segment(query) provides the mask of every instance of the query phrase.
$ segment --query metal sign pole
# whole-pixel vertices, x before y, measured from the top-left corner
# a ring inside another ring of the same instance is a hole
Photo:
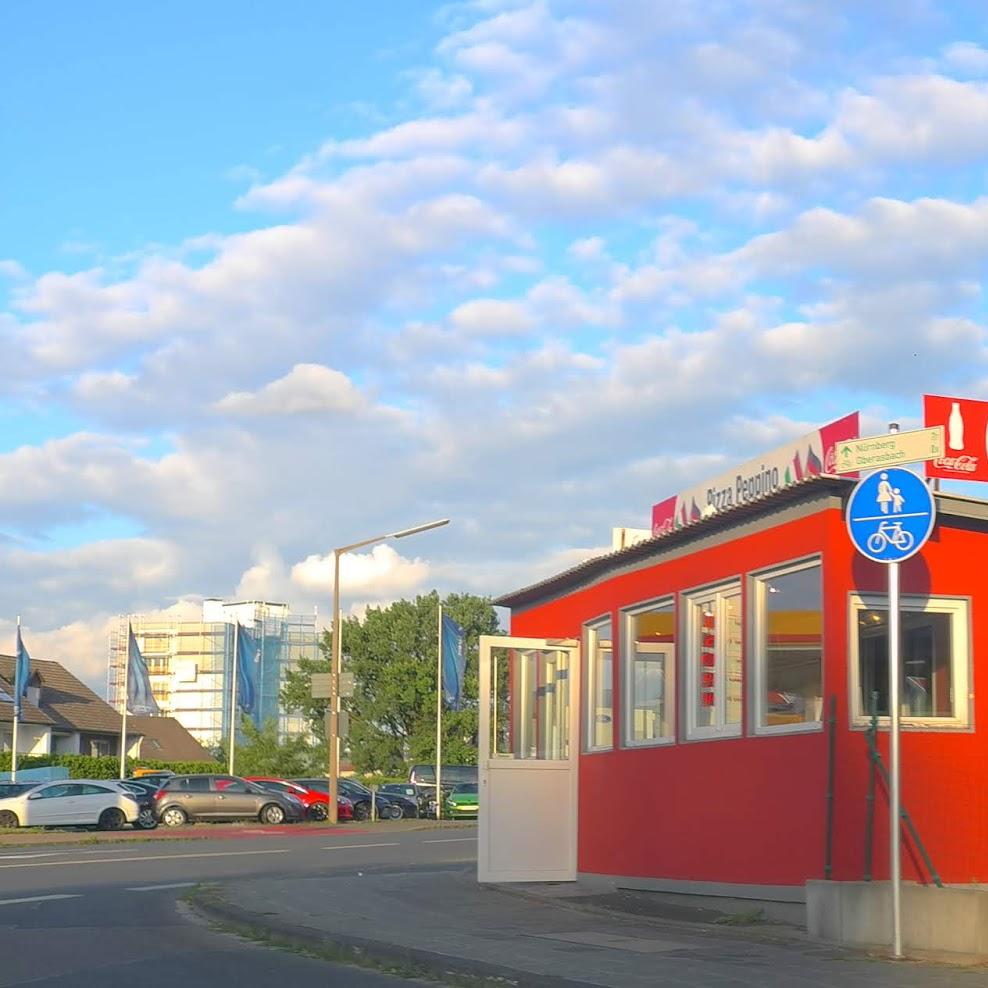
[[[895,958],[902,957],[901,904],[901,775],[900,746],[901,688],[900,563],[918,554],[929,538],[936,521],[936,503],[926,483],[916,474],[900,467],[881,469],[859,481],[848,499],[846,521],[850,537],[857,550],[868,559],[886,565],[888,572],[888,637],[889,774],[888,778],[890,855],[890,886],[892,902],[892,947]],[[894,423],[889,431],[898,432]]]
[[[892,897],[893,955],[897,958],[902,957],[901,932],[901,869],[900,790],[900,680],[901,673],[900,654],[900,563],[888,563],[888,658],[889,680],[889,735],[890,757],[889,806],[890,820],[890,878]]]

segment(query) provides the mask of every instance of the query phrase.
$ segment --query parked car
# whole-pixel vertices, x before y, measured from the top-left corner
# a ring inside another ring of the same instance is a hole
[[[0,799],[21,795],[31,789],[41,784],[36,780],[31,782],[0,782]]]
[[[271,777],[259,777],[253,776],[246,779],[269,791],[287,793],[295,796],[301,800],[306,810],[306,817],[311,820],[322,821],[328,817],[328,791],[321,791],[287,780]],[[353,804],[345,795],[338,795],[337,819],[342,821],[353,820]]]
[[[478,779],[478,769],[476,765],[441,765],[441,782],[443,786],[464,783],[476,783]],[[409,775],[409,783],[419,787],[429,787],[434,790],[436,783],[435,765],[429,764],[418,764],[412,766]]]
[[[353,819],[359,821],[370,819],[372,811],[372,799],[370,790],[360,784],[348,779],[339,778],[337,790],[353,803]],[[394,803],[389,796],[378,796],[376,800],[376,812],[380,819],[400,819],[405,815],[404,806]],[[297,784],[328,794],[329,780],[320,778],[294,779]]]
[[[139,816],[136,824],[138,828],[148,830],[157,828],[158,820],[155,795],[160,787],[157,783],[147,783],[142,780],[116,780],[117,787],[126,792],[132,793],[139,799]]]
[[[462,783],[455,786],[451,793],[445,798],[443,814],[448,819],[466,818],[477,818],[479,806],[479,787],[477,783]]]
[[[256,819],[263,823],[271,825],[297,822],[305,818],[305,808],[301,801],[292,794],[268,791],[244,779],[226,775],[187,775],[168,778],[155,795],[159,822],[171,828],[195,821],[226,821],[240,819]]]
[[[170,770],[164,769],[140,768],[135,768],[130,779],[136,780],[161,781],[167,778],[173,777],[176,773]]]
[[[96,826],[103,830],[118,830],[127,824],[136,824],[140,814],[139,799],[135,794],[120,790],[112,780],[63,780],[33,786],[21,794],[0,799],[0,829],[24,826],[63,827],[74,826]]]
[[[400,795],[414,800],[418,798],[418,793],[414,785],[407,783],[387,783],[380,786],[378,791],[386,795]]]
[[[437,801],[435,764],[418,764],[413,765],[409,773],[409,783],[415,786],[419,793],[420,804],[425,806],[424,816],[435,818]],[[443,797],[448,797],[457,785],[465,783],[478,783],[478,770],[476,765],[443,765],[441,769],[441,785]]]
[[[368,818],[370,815],[372,799],[375,805],[376,812],[379,819],[388,820],[401,819],[406,816],[417,816],[417,805],[404,797],[383,794],[379,792],[373,794],[369,788],[351,779],[339,779],[340,790],[356,805],[361,804],[366,806]]]

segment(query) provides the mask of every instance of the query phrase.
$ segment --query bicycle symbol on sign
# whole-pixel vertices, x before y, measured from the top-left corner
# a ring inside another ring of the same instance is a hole
[[[915,544],[914,536],[909,532],[903,529],[901,521],[882,521],[876,531],[867,538],[867,545],[869,551],[877,555],[881,553],[890,545],[902,552],[908,552]]]

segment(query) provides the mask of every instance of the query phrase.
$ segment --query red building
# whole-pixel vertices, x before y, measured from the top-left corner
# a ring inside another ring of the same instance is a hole
[[[577,872],[620,877],[625,885],[800,901],[806,880],[825,878],[828,810],[829,712],[835,709],[831,878],[843,882],[864,877],[869,762],[866,733],[873,696],[879,713],[879,748],[887,761],[887,570],[858,556],[845,530],[844,507],[853,481],[817,476],[584,564],[497,600],[511,610],[511,636],[580,641]],[[988,722],[988,692],[977,698],[975,657],[988,649],[988,502],[938,492],[936,528],[921,553],[902,564],[902,798],[937,869],[947,884],[988,884],[988,734],[975,728]],[[877,880],[888,877],[888,794],[879,778],[874,806],[872,873]],[[903,879],[930,881],[915,846],[906,835],[903,846]]]

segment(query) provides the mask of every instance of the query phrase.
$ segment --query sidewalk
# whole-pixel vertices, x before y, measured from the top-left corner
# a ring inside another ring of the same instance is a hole
[[[235,931],[306,948],[327,956],[388,967],[409,974],[425,974],[450,984],[474,984],[495,979],[525,988],[563,988],[589,985],[628,988],[805,988],[875,986],[882,988],[947,988],[988,986],[988,970],[888,961],[811,941],[793,926],[765,925],[744,928],[628,915],[595,904],[596,893],[588,888],[577,905],[556,886],[483,887],[476,884],[474,867],[459,864],[357,871],[288,881],[269,878],[236,881],[196,897],[192,904],[208,917]]]

